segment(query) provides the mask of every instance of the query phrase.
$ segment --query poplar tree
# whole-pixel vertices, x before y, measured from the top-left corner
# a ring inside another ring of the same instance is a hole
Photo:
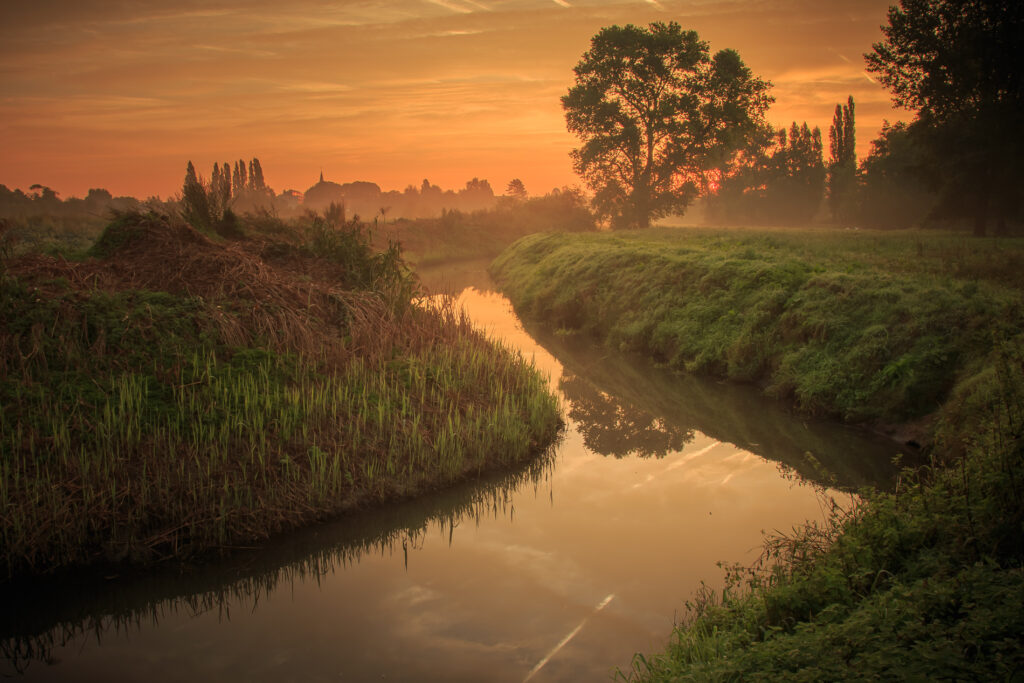
[[[266,187],[260,162],[258,158],[254,158],[250,161],[249,168],[249,185],[250,189],[259,192],[265,191]]]
[[[182,190],[182,216],[189,223],[198,229],[208,229],[211,224],[211,213],[208,196],[202,181],[196,172],[193,163],[189,160]]]
[[[849,220],[856,199],[857,166],[855,143],[855,104],[851,94],[846,105],[837,104],[829,134],[830,148],[830,160],[827,180],[829,205],[834,220],[839,221]]]
[[[245,188],[246,182],[243,176],[242,165],[242,161],[236,161],[232,173],[232,185],[233,197],[238,198]]]
[[[220,200],[222,204],[222,207],[226,209],[230,203],[232,196],[232,185],[231,170],[228,163],[224,162],[222,166],[220,194]]]

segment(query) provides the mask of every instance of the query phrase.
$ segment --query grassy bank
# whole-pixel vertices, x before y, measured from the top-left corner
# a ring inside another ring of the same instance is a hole
[[[280,225],[229,241],[204,235],[166,216],[127,214],[110,225],[83,261],[29,254],[5,260],[0,285],[0,556],[7,576],[99,561],[149,561],[237,545],[360,505],[372,504],[442,486],[477,472],[523,462],[553,438],[559,423],[557,407],[542,378],[523,359],[486,341],[459,313],[416,303],[416,288],[395,248],[376,253],[359,227],[314,221],[303,229]]]
[[[524,238],[496,259],[491,272],[524,317],[545,320],[558,327],[584,331],[616,348],[646,354],[676,369],[762,384],[767,394],[794,402],[803,411],[851,420],[907,420],[933,412],[949,393],[960,372],[975,372],[996,343],[1014,338],[1022,332],[1024,241],[987,243],[972,251],[962,237],[851,232],[795,231],[686,231],[662,230],[628,234],[540,235]]]
[[[856,421],[895,422],[918,420],[934,466],[905,476],[894,494],[873,493],[856,509],[836,512],[829,522],[770,539],[757,567],[733,567],[724,592],[699,592],[663,654],[637,657],[629,677],[643,680],[1009,679],[1024,672],[1023,620],[1019,606],[1024,603],[1024,310],[1021,274],[1024,244],[1018,241],[977,241],[943,234],[791,231],[660,231],[625,234],[535,236],[518,242],[494,263],[493,272],[522,315],[585,331],[614,346],[645,353],[679,369],[760,384],[768,394],[794,402],[800,409]]]

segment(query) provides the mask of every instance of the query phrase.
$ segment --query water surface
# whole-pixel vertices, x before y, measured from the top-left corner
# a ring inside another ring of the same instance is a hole
[[[528,468],[471,482],[431,496],[292,533],[222,561],[167,569],[141,577],[85,578],[8,589],[0,625],[4,673],[20,672],[21,680],[272,681],[417,680],[569,681],[606,679],[617,667],[627,668],[634,652],[660,650],[700,581],[719,586],[723,574],[716,562],[752,562],[758,555],[763,531],[787,530],[808,520],[821,520],[829,499],[850,500],[835,487],[886,483],[896,445],[841,426],[802,421],[748,389],[675,376],[640,360],[620,357],[581,340],[524,328],[476,263],[462,274],[449,271],[428,283],[448,282],[476,323],[535,361],[562,399],[568,426],[557,448]]]

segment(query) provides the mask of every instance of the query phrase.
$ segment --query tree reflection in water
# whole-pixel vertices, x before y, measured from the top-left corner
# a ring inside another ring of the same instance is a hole
[[[230,621],[231,611],[250,612],[280,589],[322,579],[368,556],[392,557],[418,548],[428,535],[442,534],[451,545],[459,524],[513,516],[512,496],[516,490],[532,485],[535,491],[549,479],[554,466],[556,443],[538,458],[514,471],[488,474],[432,495],[353,514],[340,520],[292,532],[253,550],[236,552],[220,560],[188,564],[184,563],[120,578],[90,572],[58,578],[44,577],[0,586],[0,679],[24,673],[29,667],[54,661],[54,651],[71,643],[84,644],[92,639],[98,647],[106,639],[138,632],[177,616],[195,617],[215,612],[221,621]]]
[[[566,373],[559,382],[559,388],[570,404],[568,416],[574,422],[587,448],[596,453],[617,458],[632,456],[661,458],[672,452],[679,451],[693,440],[695,432],[692,428],[682,428],[614,396],[599,390],[584,378]]]

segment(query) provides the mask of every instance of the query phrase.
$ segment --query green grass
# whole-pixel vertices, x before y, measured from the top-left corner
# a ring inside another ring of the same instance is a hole
[[[875,494],[859,508],[836,513],[825,526],[807,525],[788,536],[771,538],[757,567],[731,567],[731,582],[722,593],[705,590],[691,603],[688,618],[674,631],[665,652],[652,656],[636,655],[628,679],[644,681],[691,680],[1016,680],[1024,670],[1024,611],[1024,469],[1024,348],[1019,345],[1002,348],[990,374],[961,387],[944,410],[939,436],[939,449],[963,451],[961,456],[944,467],[906,476],[903,489],[894,494]]]
[[[759,384],[769,394],[792,401],[802,410],[859,421],[894,422],[923,418],[932,467],[904,472],[894,493],[868,492],[856,509],[835,511],[826,524],[805,526],[767,540],[761,560],[754,567],[730,566],[725,590],[699,590],[663,653],[636,656],[631,670],[618,675],[633,680],[1011,680],[1024,674],[1024,616],[1024,315],[1021,240],[973,240],[949,234],[751,230],[655,230],[625,234],[535,236],[516,243],[496,260],[491,269],[521,313],[558,327],[585,331],[610,345],[647,354],[677,369]]]
[[[560,425],[559,409],[543,378],[522,357],[487,340],[459,313],[413,300],[410,279],[396,252],[375,253],[356,237],[320,234],[303,253],[304,263],[321,264],[343,278],[320,285],[274,273],[272,267],[201,240],[183,251],[197,281],[209,275],[204,296],[185,292],[92,287],[120,269],[133,273],[132,258],[156,268],[146,241],[169,230],[161,218],[129,218],[145,228],[133,231],[118,223],[96,251],[105,258],[71,265],[45,260],[10,265],[32,277],[3,273],[0,292],[0,571],[10,577],[99,561],[148,562],[233,546],[356,507],[413,495],[484,471],[525,462],[552,440]],[[267,290],[276,298],[249,302],[216,293],[240,283],[251,292]],[[71,279],[46,279],[46,268],[64,268]],[[360,289],[339,291],[346,277]],[[177,258],[161,247],[156,259]]]
[[[761,384],[769,395],[792,401],[804,411],[855,421],[914,419],[935,410],[956,381],[958,372],[985,355],[994,343],[1020,333],[1024,309],[1018,284],[1023,241],[991,243],[969,250],[960,237],[857,232],[656,230],[637,233],[533,235],[516,243],[494,262],[491,272],[524,317],[547,321],[557,327],[583,331],[617,348],[650,356],[672,368]],[[936,239],[919,250],[918,240]]]

